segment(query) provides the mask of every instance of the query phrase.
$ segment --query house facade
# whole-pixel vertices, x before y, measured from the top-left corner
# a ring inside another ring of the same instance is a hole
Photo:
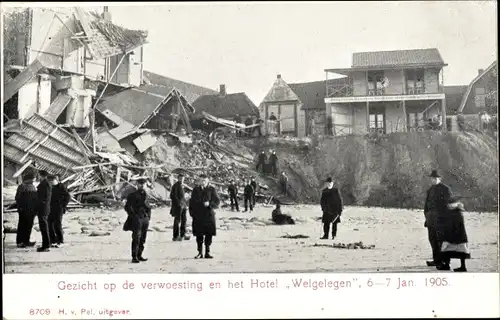
[[[264,130],[266,134],[273,135],[285,135],[298,137],[302,137],[306,136],[306,113],[302,103],[299,97],[280,75],[279,73],[270,90],[259,106],[260,119],[264,119]]]
[[[446,102],[443,85],[443,68],[446,66],[438,50],[434,49],[425,49],[353,53],[352,68],[326,69],[327,79],[325,103],[326,107],[326,116],[331,118],[333,135],[339,135],[375,133],[387,133],[425,130],[429,119],[440,116],[442,120],[446,118]],[[328,80],[333,74],[344,76],[342,83],[329,84]],[[442,121],[441,129],[446,130],[446,122]]]
[[[6,68],[14,79],[4,84],[6,94],[4,101],[7,117],[14,119],[27,119],[35,113],[42,114],[52,121],[78,128],[86,128],[90,127],[89,112],[99,89],[108,81],[125,87],[138,86],[143,82],[142,75],[143,46],[146,42],[147,32],[131,30],[116,25],[111,22],[111,16],[106,7],[95,7],[92,12],[75,7],[62,7],[60,8],[29,8],[17,13],[17,19],[11,21],[12,27],[7,29],[12,34],[5,36],[15,49],[10,52],[12,56],[8,58]]]

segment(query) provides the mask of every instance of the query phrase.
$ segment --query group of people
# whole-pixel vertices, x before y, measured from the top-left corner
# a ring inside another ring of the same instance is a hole
[[[461,263],[459,268],[454,269],[455,272],[467,272],[465,260],[470,258],[470,252],[468,246],[468,240],[463,217],[464,207],[459,196],[453,196],[450,188],[441,182],[441,177],[436,170],[433,170],[430,175],[432,186],[428,189],[425,202],[424,211],[425,221],[424,226],[428,231],[428,238],[431,246],[433,259],[427,262],[427,266],[431,267],[435,267],[439,270],[450,270],[450,258],[460,259]]]
[[[245,208],[244,212],[248,212],[249,209],[252,213],[256,203],[256,195],[258,188],[258,184],[253,175],[250,179],[246,180],[243,192],[244,200],[244,208]],[[235,208],[238,213],[240,211],[239,207],[238,198],[238,186],[233,178],[229,182],[227,189],[228,193],[229,193],[231,210],[234,212]]]
[[[188,209],[192,220],[192,231],[196,239],[198,253],[195,258],[204,258],[209,259],[213,258],[210,252],[210,248],[213,238],[216,234],[216,230],[215,209],[219,207],[220,199],[214,187],[209,184],[209,178],[205,175],[201,175],[196,185],[193,189],[189,201],[185,198],[183,182],[184,177],[181,173],[177,182],[172,186],[171,195],[171,214],[174,218],[174,228],[173,241],[190,240],[186,235],[186,222]],[[143,262],[148,260],[143,255],[149,224],[151,217],[151,208],[148,202],[148,196],[144,189],[146,179],[137,179],[137,190],[128,195],[125,206],[125,210],[128,216],[123,228],[124,231],[132,231],[132,242],[131,247],[132,263],[138,263]]]
[[[19,216],[16,238],[17,247],[21,248],[32,247],[37,243],[30,240],[35,217],[37,217],[42,238],[42,245],[36,249],[39,252],[49,252],[51,247],[58,248],[64,244],[64,235],[62,225],[62,220],[65,213],[71,197],[64,184],[60,182],[57,176],[53,175],[49,175],[45,170],[38,171],[39,181],[37,188],[35,185],[36,174],[34,170],[30,170],[22,176],[22,183],[18,186],[15,197],[16,204]]]
[[[266,151],[262,151],[259,155],[257,160],[256,171],[265,174],[269,174],[273,176],[276,176],[278,171],[278,158],[275,150],[270,150],[269,153],[269,158],[265,152]]]

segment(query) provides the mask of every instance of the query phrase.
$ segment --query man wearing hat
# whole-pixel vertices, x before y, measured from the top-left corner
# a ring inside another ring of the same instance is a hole
[[[442,259],[440,250],[441,244],[439,240],[440,225],[444,218],[446,217],[447,207],[449,200],[452,195],[451,189],[446,185],[441,182],[441,177],[436,170],[432,170],[430,176],[432,185],[427,192],[424,208],[425,223],[424,224],[428,231],[428,238],[431,246],[433,261],[427,261],[427,266],[434,266],[439,270],[450,270],[449,259]]]
[[[188,240],[185,237],[186,230],[187,214],[187,205],[185,197],[184,186],[184,175],[179,173],[177,182],[172,186],[170,194],[171,204],[171,214],[174,218],[173,233],[173,241],[182,241],[183,239]]]
[[[16,238],[17,246],[21,248],[28,247],[33,247],[36,243],[30,241],[30,238],[34,222],[34,218],[37,212],[37,190],[33,184],[35,176],[32,172],[25,174],[22,178],[23,182],[18,186],[15,197],[16,204],[19,216]]]
[[[250,185],[251,185],[253,189],[252,202],[253,207],[255,207],[256,203],[256,197],[257,187],[257,183],[254,176],[251,177]]]
[[[250,180],[247,180],[247,182],[244,188],[244,204],[245,208],[244,212],[248,212],[248,208],[250,208],[250,212],[253,212],[253,205],[254,201],[253,199],[255,192],[255,191]]]
[[[210,259],[214,257],[210,254],[210,247],[212,243],[212,239],[216,234],[216,228],[215,209],[217,209],[220,203],[220,200],[214,187],[209,184],[209,180],[207,176],[202,174],[199,181],[198,185],[193,189],[189,204],[189,211],[192,218],[192,225],[193,233],[196,238],[198,254],[195,259],[203,258]],[[203,257],[203,244],[205,244],[205,254]]]
[[[128,195],[125,206],[125,211],[127,212],[128,216],[123,228],[124,231],[132,231],[132,243],[131,247],[132,263],[138,263],[142,261],[147,261],[147,259],[143,257],[143,253],[151,216],[151,208],[148,202],[148,197],[144,187],[146,180],[140,177],[137,181],[137,190]]]
[[[64,184],[59,182],[59,180],[57,176],[52,175],[47,178],[51,184],[52,188],[52,194],[51,199],[50,212],[48,220],[51,243],[53,247],[58,247],[63,245],[64,241],[62,223],[63,214],[66,212],[66,209],[71,197],[69,193]]]
[[[277,173],[277,171],[278,159],[275,151],[273,150],[269,157],[270,170],[273,177],[275,177]]]
[[[264,173],[266,161],[267,161],[267,157],[265,151],[261,151],[261,152],[258,157],[258,162],[256,167],[256,171]]]
[[[333,180],[330,176],[326,181],[326,187],[323,189],[320,201],[321,207],[323,214],[322,218],[324,234],[320,239],[328,239],[328,236],[330,228],[330,223],[332,226],[332,239],[335,239],[337,232],[337,225],[340,221],[340,217],[342,213],[343,209],[343,201],[340,192],[338,188],[334,188],[333,184]]]
[[[48,173],[44,170],[39,171],[40,182],[37,188],[37,213],[39,224],[40,231],[42,236],[42,246],[36,249],[39,252],[48,252],[51,245],[50,235],[49,230],[48,219],[50,212],[50,208],[52,193],[51,186],[48,180]]]
[[[236,184],[232,178],[229,182],[230,182],[228,186],[228,191],[230,198],[231,209],[233,212],[236,207],[236,211],[239,212],[239,207],[237,195],[238,193],[238,188]]]

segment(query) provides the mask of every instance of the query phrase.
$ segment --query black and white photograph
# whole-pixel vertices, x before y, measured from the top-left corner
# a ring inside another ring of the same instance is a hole
[[[45,4],[35,3],[2,3],[3,154],[3,274],[164,274],[257,273],[427,273],[442,276],[459,273],[499,273],[497,1],[387,1],[353,2],[253,2],[101,3]]]

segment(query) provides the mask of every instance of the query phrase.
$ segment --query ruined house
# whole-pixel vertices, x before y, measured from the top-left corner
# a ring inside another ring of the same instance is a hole
[[[325,101],[326,105],[326,113],[332,117],[333,135],[400,132],[425,130],[427,121],[435,116],[440,115],[442,119],[446,119],[446,103],[443,80],[443,68],[447,66],[437,48],[387,51],[353,53],[352,66],[348,68],[325,69],[328,80],[332,74],[345,76],[344,83],[331,85],[327,84]],[[442,130],[446,130],[446,122],[443,120]]]
[[[244,123],[250,117],[254,123],[256,121],[259,114],[258,109],[245,93],[227,93],[225,84],[221,84],[219,93],[213,94],[208,94],[200,96],[194,101],[193,105],[196,111],[191,117],[191,123],[193,128],[202,129],[203,112],[207,113],[214,117],[225,120],[236,121],[239,116],[238,123]],[[216,127],[215,123],[211,128]]]
[[[8,169],[4,175],[7,179],[18,175],[14,172],[35,164],[38,169],[42,168],[52,173],[67,175],[71,174],[73,168],[90,163],[89,156],[93,156],[93,151],[82,140],[78,133],[88,131],[91,126],[92,106],[95,102],[97,93],[103,90],[107,83],[128,87],[140,85],[142,81],[142,52],[147,36],[146,32],[127,29],[112,23],[110,14],[105,7],[98,7],[96,12],[88,12],[78,8],[64,7],[62,8],[28,8],[15,13],[16,19],[9,20],[9,26],[5,28],[5,43],[13,48],[4,56],[5,69],[8,76],[4,78],[4,121],[9,128],[17,120],[22,120],[17,129],[4,131],[4,155],[6,162],[4,169]]]

